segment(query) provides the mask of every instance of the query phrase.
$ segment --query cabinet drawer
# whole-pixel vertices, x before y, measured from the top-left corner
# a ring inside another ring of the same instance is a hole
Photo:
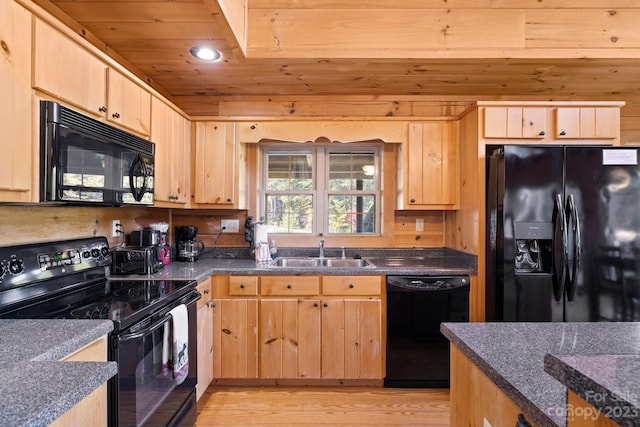
[[[319,277],[315,276],[262,276],[261,281],[261,294],[278,296],[302,295],[306,296],[311,295],[319,295],[320,287],[320,282]]]
[[[381,295],[381,276],[323,276],[323,295]]]
[[[211,286],[212,282],[210,277],[201,282],[197,284],[197,289],[202,296],[197,302],[197,306],[198,308],[210,301],[212,297]]]
[[[229,280],[229,296],[256,296],[258,292],[258,280],[257,276],[231,276]]]

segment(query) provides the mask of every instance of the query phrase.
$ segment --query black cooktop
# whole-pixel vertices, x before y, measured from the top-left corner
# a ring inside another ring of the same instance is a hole
[[[121,330],[136,322],[140,318],[166,306],[167,302],[179,299],[195,287],[195,282],[188,280],[142,280],[138,281],[104,281],[53,297],[41,299],[27,306],[2,314],[2,318],[41,319],[105,319],[114,321],[114,330]]]
[[[196,287],[196,282],[187,280],[107,280],[105,271],[111,263],[111,252],[106,237],[91,238],[0,247],[0,318],[41,319],[112,319],[116,331],[124,329],[145,317],[153,315],[171,304],[176,304]]]

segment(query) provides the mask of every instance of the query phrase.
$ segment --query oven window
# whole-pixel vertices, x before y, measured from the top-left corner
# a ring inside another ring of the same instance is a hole
[[[144,424],[151,416],[157,416],[156,412],[161,407],[165,408],[167,399],[172,393],[178,384],[175,380],[170,362],[171,334],[171,322],[168,320],[158,327],[154,327],[147,332],[132,335],[133,338],[123,341],[120,351],[119,369],[120,393],[119,408],[121,424],[138,426]],[[140,328],[144,331],[145,325]]]

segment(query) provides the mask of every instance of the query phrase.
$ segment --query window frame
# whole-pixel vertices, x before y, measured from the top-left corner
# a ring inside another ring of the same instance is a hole
[[[260,150],[258,194],[258,208],[266,222],[266,196],[276,194],[312,194],[313,211],[312,228],[310,233],[270,233],[273,235],[289,237],[296,236],[312,236],[363,237],[383,237],[382,217],[383,195],[382,189],[384,177],[382,177],[384,149],[381,143],[351,143],[347,144],[329,143],[325,144],[311,143],[293,145],[293,143],[271,143],[259,145]],[[359,233],[329,233],[329,195],[357,195],[374,195],[376,207],[373,232]],[[312,162],[312,191],[268,191],[266,187],[268,168],[268,153],[281,152],[303,154],[311,154]],[[347,191],[329,190],[329,163],[331,153],[347,153],[351,154],[368,153],[373,153],[374,159],[374,190],[360,191],[355,190]]]

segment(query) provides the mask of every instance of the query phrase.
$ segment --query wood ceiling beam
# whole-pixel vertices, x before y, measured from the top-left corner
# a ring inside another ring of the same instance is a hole
[[[324,8],[255,8],[253,2],[248,12],[248,34],[246,54],[248,58],[502,58],[583,58],[601,58],[640,57],[640,34],[637,30],[637,24],[640,20],[640,8],[584,8],[579,6],[571,8],[539,8],[535,9],[490,7],[484,8],[417,8],[383,7],[366,9]]]

